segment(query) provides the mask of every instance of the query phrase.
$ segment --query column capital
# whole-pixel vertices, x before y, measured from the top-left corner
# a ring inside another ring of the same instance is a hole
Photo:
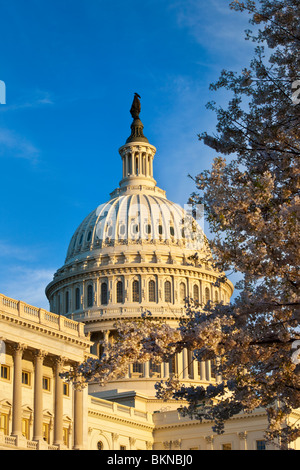
[[[44,359],[45,355],[46,357],[48,353],[46,351],[42,350],[38,350],[40,349],[34,351],[33,356],[37,359]]]
[[[24,350],[28,347],[25,344],[21,343],[16,343],[12,345],[13,352],[16,353],[23,354]]]
[[[59,367],[57,368],[63,367],[68,360],[66,357],[60,356],[55,356],[55,358],[54,356],[52,360],[54,365],[54,366]]]

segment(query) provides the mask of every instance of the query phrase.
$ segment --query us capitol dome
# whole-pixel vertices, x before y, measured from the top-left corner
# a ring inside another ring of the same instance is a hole
[[[180,318],[185,315],[185,300],[189,297],[203,307],[208,301],[228,303],[233,291],[232,283],[228,280],[217,288],[214,284],[219,276],[205,259],[209,254],[204,233],[191,212],[168,200],[164,191],[157,186],[153,174],[153,161],[156,149],[144,135],[140,116],[140,96],[136,94],[130,111],[132,116],[131,134],[119,151],[122,160],[123,172],[119,187],[112,192],[108,201],[97,206],[79,225],[71,239],[64,264],[56,273],[46,289],[51,311],[77,321],[83,322],[93,344],[92,353],[100,357],[106,342],[112,342],[116,339],[115,321],[125,319],[138,319],[146,311],[150,311],[153,318],[161,319],[173,326],[177,325]],[[175,373],[186,383],[210,383],[214,378],[213,368],[210,361],[200,363],[192,359],[192,351],[184,350],[169,361],[158,365],[151,362],[143,364],[138,363],[130,364],[126,376],[103,387],[91,384],[90,392],[101,396],[134,390],[154,399],[155,393],[154,385],[159,378],[164,379]],[[197,262],[196,252],[201,262]]]

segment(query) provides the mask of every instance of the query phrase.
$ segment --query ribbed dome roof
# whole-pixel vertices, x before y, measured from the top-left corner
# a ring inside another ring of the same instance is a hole
[[[193,250],[200,250],[203,244],[204,236],[201,228],[186,210],[163,197],[143,193],[143,191],[116,196],[99,206],[86,217],[76,230],[71,240],[67,253],[66,262],[83,254],[107,246],[118,244],[130,245],[139,243],[150,244],[160,243],[170,245],[178,245]]]

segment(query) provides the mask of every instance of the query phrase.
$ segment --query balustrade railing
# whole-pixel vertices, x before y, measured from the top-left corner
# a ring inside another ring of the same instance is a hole
[[[85,337],[84,328],[84,324],[78,322],[59,315],[55,314],[44,309],[35,307],[24,302],[16,300],[0,294],[0,312],[17,316],[58,330],[67,333],[81,337]]]

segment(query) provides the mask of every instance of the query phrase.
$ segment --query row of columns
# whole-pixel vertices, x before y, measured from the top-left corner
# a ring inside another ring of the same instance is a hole
[[[23,352],[26,347],[21,344],[16,344],[13,348],[13,359],[14,363],[13,382],[12,426],[12,435],[18,439],[22,439],[22,362]],[[33,440],[43,443],[43,362],[46,352],[38,350],[34,354],[34,402],[33,425]],[[53,444],[61,448],[64,446],[63,435],[63,381],[60,375],[63,371],[63,367],[65,359],[60,357],[56,357],[55,362],[54,421],[54,439]],[[83,448],[83,392],[74,388],[74,414],[73,418],[74,424],[74,449],[79,450]]]
[[[144,152],[131,152],[123,154],[123,178],[126,178],[128,176],[138,176],[142,175],[148,177],[153,177],[153,154],[148,154]]]
[[[187,380],[189,379],[205,381],[211,381],[212,377],[211,370],[211,360],[201,361],[200,363],[196,360],[191,358],[191,354],[186,347],[181,352],[177,354],[177,374],[180,379]],[[170,376],[169,363],[164,361],[160,366],[160,374],[161,378],[167,378]],[[143,372],[142,374],[143,378],[151,378],[150,371],[150,361],[146,361],[148,362],[143,363]],[[110,336],[110,330],[104,330],[103,333],[103,342],[104,340],[103,348],[105,348],[105,344],[107,344],[113,339]],[[99,348],[96,340],[94,354],[99,355]],[[130,377],[130,369],[126,377]]]

